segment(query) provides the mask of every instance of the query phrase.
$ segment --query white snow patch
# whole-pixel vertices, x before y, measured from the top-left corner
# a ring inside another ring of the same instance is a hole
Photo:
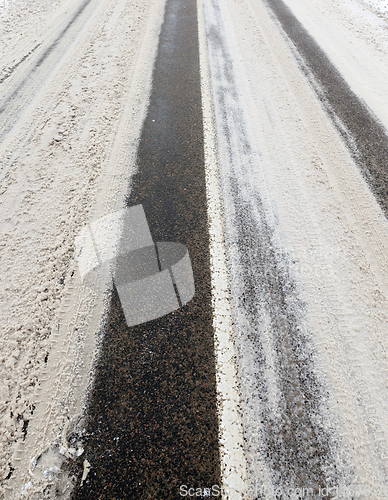
[[[362,99],[388,131],[388,108],[386,104],[386,97],[388,93],[388,33],[388,19],[372,10],[369,5],[361,0],[285,0],[285,2],[333,63],[355,93]]]
[[[136,148],[146,110],[159,31],[163,17],[164,0],[91,0],[67,32],[61,34],[81,5],[79,0],[46,3],[33,0],[4,11],[1,20],[0,55],[4,64],[2,90],[4,109],[1,119],[6,120],[9,106],[17,105],[16,112],[10,113],[9,129],[1,127],[0,162],[0,242],[1,262],[0,285],[0,468],[2,475],[0,498],[42,498],[45,485],[60,481],[64,499],[72,487],[68,480],[63,482],[58,471],[65,457],[82,455],[82,446],[69,446],[68,436],[78,428],[77,424],[93,374],[91,369],[98,350],[99,334],[103,325],[110,292],[94,293],[82,285],[75,258],[75,238],[85,224],[122,208],[131,176],[135,171]],[[4,101],[17,87],[20,91],[10,101]],[[30,460],[37,457],[29,479]],[[38,63],[43,54],[48,54],[44,62]]]

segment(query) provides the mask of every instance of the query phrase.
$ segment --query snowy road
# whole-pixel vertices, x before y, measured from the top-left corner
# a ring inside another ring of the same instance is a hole
[[[74,257],[75,238],[85,223],[122,207],[129,179],[134,170],[134,161],[150,88],[153,64],[164,7],[163,1],[91,2],[84,7],[78,1],[47,4],[37,2],[18,4],[4,15],[1,44],[4,80],[2,84],[2,123],[4,127],[0,149],[2,170],[1,179],[1,354],[1,470],[4,481],[2,494],[14,499],[27,483],[45,484],[46,459],[53,468],[61,464],[60,448],[65,455],[71,456],[65,428],[72,430],[82,409],[86,388],[92,379],[91,371],[106,306],[106,296],[94,296],[88,288],[82,286]],[[40,456],[40,461],[29,475],[31,460]],[[27,498],[33,494],[27,488],[23,493]]]
[[[359,143],[371,134],[371,120],[364,124],[364,137],[344,125],[334,91],[341,93],[343,108],[354,114],[350,124],[357,127],[357,108],[344,88],[329,88],[330,114],[321,83],[308,66],[320,58],[293,19],[284,22],[294,37],[290,40],[274,18],[273,11],[284,21],[284,9],[280,2],[269,2],[272,12],[259,2],[213,2],[205,2],[205,21],[209,50],[210,79],[213,91],[216,137],[218,142],[220,177],[224,200],[226,244],[229,263],[241,399],[241,424],[246,462],[239,475],[246,473],[246,485],[251,492],[280,490],[287,499],[287,489],[306,492],[329,486],[334,497],[335,488],[361,484],[365,490],[360,497],[368,498],[368,486],[376,497],[385,499],[387,434],[386,334],[387,328],[387,222],[351,157],[355,149],[363,159]],[[380,187],[383,183],[388,138],[383,130],[375,143],[365,141],[373,156],[381,154]],[[234,454],[225,444],[225,468]],[[337,60],[349,65],[346,50],[341,58],[337,49]],[[370,47],[369,63],[379,58]],[[368,103],[368,85],[360,97]],[[330,67],[320,73],[330,79]],[[341,141],[339,131],[344,132],[345,141]],[[346,139],[354,149],[345,148]],[[369,45],[364,41],[364,53]],[[308,48],[310,60],[305,60]]]
[[[366,3],[359,0],[199,0],[197,20],[193,0],[181,0],[199,30],[198,58],[188,50],[186,58],[201,77],[205,177],[209,229],[216,378],[209,420],[218,407],[221,477],[225,499],[294,498],[388,498],[388,177],[386,169],[388,162],[388,20],[382,2]],[[1,464],[4,498],[67,498],[77,481],[78,498],[88,498],[88,478],[80,491],[81,472],[73,473],[72,458],[88,472],[93,450],[85,448],[83,406],[105,329],[110,290],[95,295],[81,284],[74,258],[74,238],[84,223],[124,207],[137,168],[158,186],[157,159],[150,156],[151,171],[137,153],[151,89],[152,70],[165,8],[165,1],[91,0],[85,3],[20,5],[2,21],[1,125],[1,295]],[[158,481],[176,473],[172,462],[160,473],[139,456],[139,462],[128,466],[128,478],[138,467],[150,482],[136,491],[143,498],[181,498],[193,486],[206,498],[212,485],[186,482],[187,489],[162,491]],[[207,476],[187,450],[185,465],[191,471],[198,467],[197,479]],[[202,463],[211,462],[215,450],[204,447]],[[116,494],[105,477],[103,499]],[[111,452],[112,443],[100,443],[107,448],[100,456]],[[191,103],[182,122],[190,121]],[[202,419],[199,403],[195,427]],[[193,248],[207,241],[198,236]],[[128,485],[127,498],[135,495]],[[189,146],[182,140],[183,155]]]
[[[371,157],[379,156],[368,176],[381,187],[382,209],[386,207],[385,176],[387,137],[382,125],[374,137],[372,117],[362,122],[354,95],[339,86],[325,86],[311,67],[312,61],[326,80],[342,83],[330,75],[330,67],[319,67],[320,55],[280,2],[269,2],[270,10],[259,2],[205,2],[205,22],[209,48],[210,81],[212,85],[221,182],[225,209],[225,227],[236,330],[235,335],[241,396],[241,425],[243,432],[248,490],[257,492],[279,488],[287,499],[287,489],[302,491],[327,486],[334,488],[357,484],[364,485],[363,499],[372,494],[385,499],[387,474],[387,371],[386,347],[387,315],[387,222],[350,155],[366,170]],[[368,40],[358,41],[371,64],[378,66],[380,55]],[[338,72],[351,65],[347,51],[337,47]],[[366,76],[361,99],[373,106],[376,95],[369,96],[370,83]],[[376,89],[384,82],[383,73],[375,71]],[[226,444],[225,468],[234,452]],[[309,28],[319,23],[319,15],[309,19]],[[375,114],[383,119],[385,110],[376,106]],[[350,79],[349,85],[360,89],[361,82]]]

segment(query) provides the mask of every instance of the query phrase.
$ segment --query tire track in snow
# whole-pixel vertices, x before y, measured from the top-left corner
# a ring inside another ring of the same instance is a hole
[[[238,367],[241,387],[243,423],[245,434],[245,452],[248,464],[248,490],[253,498],[263,498],[263,488],[282,488],[282,498],[287,498],[286,485],[295,488],[311,487],[316,490],[325,485],[337,484],[338,474],[332,452],[334,440],[319,424],[327,396],[315,378],[313,367],[313,348],[308,340],[309,334],[300,327],[305,312],[289,268],[289,259],[277,246],[272,227],[276,219],[269,220],[261,201],[249,184],[250,171],[256,170],[261,156],[253,147],[236,78],[236,69],[228,40],[232,36],[229,23],[227,28],[223,16],[223,5],[217,0],[204,1],[219,154],[221,182],[223,190],[233,303],[236,322],[236,343],[239,354]]]
[[[360,169],[382,209],[388,218],[388,134],[383,126],[366,105],[353,91],[323,51],[287,6],[282,0],[265,0],[266,4],[292,44],[294,53],[302,70],[310,82],[323,106],[352,155],[354,160]]]
[[[1,142],[16,124],[24,108],[31,102],[41,86],[47,81],[49,76],[60,61],[67,54],[69,46],[77,37],[91,17],[93,12],[97,10],[99,5],[101,4],[100,0],[95,1],[91,0],[85,0],[77,9],[65,26],[48,46],[43,46],[42,51],[35,54],[35,58],[30,61],[30,67],[26,68],[20,67],[24,72],[20,80],[10,86],[9,90],[0,102],[0,122],[1,126],[0,137]],[[35,51],[36,47],[26,56],[26,58],[18,63],[18,67],[31,54]],[[90,5],[90,9],[86,8]],[[3,83],[4,79],[0,82]]]
[[[38,48],[41,44],[37,44],[35,47],[24,56],[15,64],[11,67],[5,68],[3,70],[4,77],[3,75],[0,79],[0,84],[2,84],[6,79],[10,77],[15,70]]]
[[[65,253],[70,248],[73,255],[74,237],[80,228],[91,216],[97,218],[123,206],[129,176],[134,170],[134,159],[149,96],[153,64],[164,7],[164,0],[122,0],[118,2],[102,3],[75,41],[69,40],[69,51],[47,84],[40,89],[20,121],[31,131],[28,137],[19,126],[13,132],[9,151],[22,158],[11,166],[6,160],[2,163],[18,175],[3,197],[8,206],[1,213],[10,215],[9,209],[24,210],[19,228],[22,238],[14,238],[9,246],[12,254],[2,250],[3,271],[7,271],[7,258],[12,263],[7,273],[3,274],[4,282],[13,281],[16,272],[20,273],[24,298],[20,325],[21,355],[12,370],[11,400],[2,420],[3,444],[2,466],[6,477],[8,462],[15,471],[5,485],[6,498],[44,498],[43,489],[49,497],[58,488],[58,495],[69,491],[73,480],[63,471],[59,478],[44,474],[46,467],[65,460],[65,456],[59,453],[58,439],[67,445],[67,438],[82,430],[75,426],[84,403],[85,393],[91,379],[91,369],[106,306],[103,296],[91,297],[90,290],[83,287],[74,269],[76,263],[71,259],[62,273]],[[12,434],[6,418],[10,411],[30,421],[25,439],[19,432]],[[31,293],[36,283],[47,284],[50,308],[34,308],[38,303]],[[52,40],[65,24],[68,16],[58,15],[46,39]],[[17,313],[17,290],[8,294],[9,318],[13,318],[13,308]],[[58,142],[47,144],[57,129],[72,131]],[[64,286],[63,293],[53,309],[51,298],[57,298],[56,283],[58,277]],[[40,321],[39,327],[30,331],[23,327],[36,319]],[[34,254],[43,250],[47,256],[36,265]],[[32,196],[28,196],[23,204],[16,203],[19,196],[23,197],[27,186]],[[43,326],[47,324],[50,319],[49,342],[45,342]],[[30,460],[39,456],[33,474],[29,474]],[[24,412],[30,403],[36,406],[33,416]],[[11,336],[3,338],[3,346],[14,343],[11,329]],[[52,236],[60,235],[60,243],[51,248]],[[34,380],[36,391],[28,391],[28,380]],[[40,181],[29,184],[32,171]],[[47,140],[40,141],[44,127]],[[45,266],[51,261],[55,264],[54,269]],[[2,380],[7,380],[2,364]],[[57,220],[63,221],[58,231]],[[29,162],[22,161],[32,155]],[[116,18],[120,8],[120,20]],[[82,89],[77,85],[82,80]]]

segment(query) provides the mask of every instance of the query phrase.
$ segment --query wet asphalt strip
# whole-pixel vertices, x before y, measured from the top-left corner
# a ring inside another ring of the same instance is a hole
[[[129,328],[126,323],[117,292],[113,291],[110,311],[87,413],[87,434],[85,440],[85,455],[80,458],[79,466],[85,457],[93,466],[86,480],[74,493],[73,499],[180,499],[179,489],[181,485],[203,488],[220,483],[220,476],[214,347],[212,319],[209,256],[200,83],[196,0],[168,0],[153,75],[153,85],[149,108],[142,132],[137,159],[138,169],[127,198],[127,206],[143,205],[154,241],[182,242],[188,248],[194,273],[196,293],[191,302],[171,314],[144,324]]]
[[[330,117],[368,183],[380,206],[388,218],[388,135],[383,126],[366,105],[352,90],[323,51],[282,0],[264,0],[268,6],[285,33],[296,49],[298,61],[302,70],[310,82],[323,106]]]

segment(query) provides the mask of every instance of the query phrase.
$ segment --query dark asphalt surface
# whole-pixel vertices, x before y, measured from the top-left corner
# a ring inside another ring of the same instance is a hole
[[[195,298],[185,306],[171,314],[148,323],[131,328],[127,327],[116,289],[113,293],[110,312],[87,415],[87,434],[85,440],[85,453],[79,460],[79,475],[85,457],[93,466],[84,484],[75,491],[72,499],[177,499],[181,485],[204,488],[220,483],[215,367],[213,338],[202,122],[196,0],[168,0],[153,77],[153,90],[138,152],[138,169],[127,199],[128,207],[142,203],[154,241],[182,242],[188,248],[193,268],[196,290]]]
[[[388,136],[383,126],[366,105],[351,89],[327,56],[282,0],[265,0],[271,11],[280,24],[285,33],[297,50],[303,61],[301,68],[310,81],[323,105],[343,139],[364,176],[381,207],[388,218]],[[338,127],[338,122],[335,117],[340,121],[342,126]]]

